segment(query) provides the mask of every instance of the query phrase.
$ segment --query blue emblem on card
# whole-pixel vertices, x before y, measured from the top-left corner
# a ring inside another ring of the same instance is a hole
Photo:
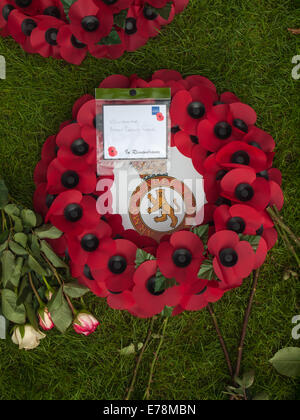
[[[152,115],[157,115],[160,111],[160,107],[158,106],[153,106],[152,109]]]

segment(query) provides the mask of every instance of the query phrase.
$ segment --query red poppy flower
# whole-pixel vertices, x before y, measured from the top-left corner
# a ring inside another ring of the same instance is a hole
[[[115,242],[111,238],[111,229],[107,223],[101,220],[98,225],[98,226],[92,229],[87,229],[77,236],[68,235],[67,239],[68,243],[68,250],[71,260],[75,263],[83,266],[87,264],[91,269],[96,268],[101,264],[101,259],[107,254],[113,253],[115,249]]]
[[[37,164],[34,171],[34,177],[33,175],[35,185],[37,186],[43,183],[47,183],[47,179],[48,163],[46,163],[42,160],[37,163]]]
[[[58,45],[57,40],[59,30],[64,24],[64,22],[60,20],[50,16],[40,16],[37,27],[31,32],[30,40],[32,46],[34,50],[44,57],[48,57],[52,56],[56,58],[60,58],[60,49]]]
[[[96,131],[87,127],[84,128],[78,124],[73,123],[63,128],[57,136],[56,143],[59,149],[57,155],[58,159],[64,164],[76,164],[78,169],[83,169],[90,165],[95,169],[96,161]]]
[[[93,99],[83,104],[81,108],[79,110],[77,116],[77,121],[82,127],[87,126],[94,129],[97,128],[99,121],[98,122],[97,110],[98,108],[97,103],[95,99]],[[99,119],[102,119],[102,112],[99,116]]]
[[[74,120],[77,120],[77,116],[79,111],[81,108],[85,103],[90,101],[94,99],[94,97],[93,96],[89,94],[86,94],[81,97],[74,103],[72,111],[72,115]]]
[[[49,209],[46,203],[47,193],[46,189],[47,185],[46,183],[40,183],[37,187],[34,193],[33,200],[34,211],[45,217]]]
[[[157,36],[162,26],[163,26],[172,22],[175,16],[175,9],[174,5],[171,5],[170,13],[168,19],[166,20],[162,17],[154,7],[148,2],[141,6],[138,15],[137,22],[137,26],[138,30],[142,36],[146,38],[153,37]]]
[[[97,264],[97,270],[92,269],[92,273],[96,280],[102,282],[104,281],[108,290],[113,293],[119,293],[132,288],[133,284],[133,275],[135,271],[135,265],[137,248],[135,244],[127,240],[122,239],[114,240],[115,244],[110,253],[105,253]]]
[[[160,69],[162,70],[157,70],[152,76],[152,80],[154,80],[158,79],[166,83],[173,81],[183,81],[182,76],[178,71],[166,69]]]
[[[49,166],[47,174],[48,186],[47,190],[51,194],[58,194],[64,191],[72,189],[76,189],[80,191],[85,194],[89,194],[94,192],[96,184],[96,176],[93,170],[88,167],[84,169],[79,169],[76,164],[64,164],[57,159],[54,159]]]
[[[272,249],[275,245],[278,239],[278,234],[275,228],[269,228],[263,230],[262,236],[265,241],[267,245],[268,250]]]
[[[188,4],[189,0],[173,0],[175,6],[175,10],[176,14],[181,13],[185,8]]]
[[[15,10],[15,5],[13,4],[13,0],[0,0],[0,22],[1,36],[6,36],[10,33],[7,32],[7,26],[8,18],[12,11]]]
[[[141,47],[147,43],[149,37],[143,36],[140,31],[138,27],[137,22],[139,14],[140,7],[133,4],[129,9],[125,23],[124,30],[124,41],[125,47],[127,51],[133,51]]]
[[[67,250],[67,242],[66,235],[62,235],[60,238],[56,239],[48,239],[46,240],[57,255],[64,258]]]
[[[237,102],[229,105],[217,105],[208,111],[207,118],[199,123],[198,127],[198,131],[199,144],[203,146],[207,151],[215,152],[225,145],[233,140],[241,140],[248,132],[250,126],[255,124],[257,117],[255,112],[252,108],[245,104]]]
[[[123,75],[117,74],[106,77],[101,83],[100,82],[99,88],[129,88],[130,86],[130,82],[129,78]]]
[[[224,294],[224,290],[217,288],[209,286],[210,282],[206,280],[196,279],[193,281],[188,283],[181,286],[181,294],[180,305],[183,310],[193,311],[197,311],[202,309],[206,307],[210,303],[216,302],[222,298]]]
[[[158,113],[156,116],[156,117],[159,122],[164,121],[164,115],[162,113]]]
[[[109,293],[106,287],[104,282],[100,283],[101,282],[96,282],[91,272],[90,266],[86,265],[82,266],[75,263],[71,261],[70,263],[71,273],[72,276],[77,279],[79,283],[89,288],[95,295],[99,297],[105,298],[107,297]]]
[[[216,154],[212,154],[207,157],[207,151],[204,149],[202,149],[202,162],[204,183],[204,189],[207,201],[210,203],[216,203],[220,196],[221,190],[221,181],[228,171],[219,165],[216,161]],[[201,156],[196,156],[193,150],[193,163],[197,165],[196,169],[200,170],[198,167],[201,163],[200,158]]]
[[[273,181],[269,181],[270,191],[271,195],[269,205],[272,206],[276,206],[276,207],[279,211],[282,209],[284,202],[284,198],[283,193],[280,187],[277,183]]]
[[[34,48],[32,47],[30,37],[33,30],[37,27],[38,23],[38,19],[35,17],[26,15],[17,9],[12,11],[9,15],[7,22],[7,26],[8,30],[11,35],[18,43],[22,45],[22,47],[26,52],[31,53],[35,52]]]
[[[216,155],[216,162],[225,168],[236,168],[245,166],[249,166],[257,172],[263,171],[267,169],[267,157],[265,153],[261,150],[244,142],[239,141],[235,141],[226,145],[221,149],[220,149]]]
[[[131,4],[132,0],[102,0],[111,10],[113,14],[116,14],[120,12],[125,9],[129,8],[130,4]]]
[[[124,30],[120,28],[116,28],[116,32],[117,32],[120,39],[120,42],[116,44],[112,44],[106,45],[100,43],[96,44],[90,44],[88,47],[89,51],[94,57],[99,58],[107,58],[113,60],[118,58],[122,56],[126,50],[125,45],[125,35]]]
[[[240,286],[244,278],[248,277],[253,270],[255,265],[255,254],[252,247],[249,242],[239,240],[238,234],[232,231],[223,230],[216,233],[209,239],[208,246],[209,252],[215,257],[213,261],[214,270],[220,281],[219,289],[226,290]]]
[[[275,142],[271,135],[270,135],[264,131],[255,126],[252,126],[247,134],[244,136],[243,141],[262,150],[266,153],[270,152],[269,153],[274,151],[275,146]]]
[[[189,134],[183,130],[179,130],[174,136],[174,144],[177,148],[184,156],[188,157],[192,157],[194,153],[194,149],[196,150],[195,155],[195,165],[196,165],[195,169],[200,173],[198,169],[202,170],[203,159],[202,158],[204,153],[207,157],[207,151],[200,146],[199,146],[197,137]]]
[[[193,87],[190,91],[179,91],[173,98],[170,108],[170,112],[172,123],[172,125],[177,125],[191,135],[196,135],[199,122],[205,118],[207,112],[209,112],[212,107],[215,100],[217,100],[217,93],[203,84],[202,86]]]
[[[193,88],[194,87],[198,87],[205,86],[210,89],[216,93],[217,93],[216,87],[215,87],[214,83],[207,78],[199,75],[193,75],[185,78],[183,82],[186,87],[187,90],[189,90]]]
[[[59,50],[62,58],[70,63],[77,65],[80,65],[86,57],[88,49],[87,45],[78,40],[74,35],[69,24],[61,27],[57,37],[57,42],[59,46]]]
[[[39,0],[39,8],[40,14],[54,17],[58,19],[65,20],[67,21],[66,18],[63,6],[62,1],[58,0]]]
[[[270,201],[271,193],[270,183],[263,178],[257,177],[255,171],[251,168],[246,168],[246,167],[232,170],[225,175],[221,181],[221,188],[222,190],[221,195],[226,198],[235,202],[239,202],[254,207],[258,210],[262,210],[266,208]]]
[[[179,139],[176,139],[176,144],[179,150],[184,154],[183,152],[184,150],[186,154],[191,154],[192,162],[194,167],[197,171],[199,173],[202,175],[206,172],[205,171],[204,165],[207,158],[208,157],[207,150],[202,147],[201,145],[193,143],[191,148],[187,141],[187,137],[186,140],[185,144],[179,144]],[[198,142],[199,141],[198,137],[192,137],[192,142],[194,141],[193,140]]]
[[[157,251],[157,259],[159,267],[163,275],[168,278],[174,278],[179,282],[184,282],[191,276],[197,273],[204,258],[203,256],[204,248],[201,239],[191,232],[185,231],[180,231],[173,234],[170,238],[169,242],[161,242]]]
[[[94,198],[89,196],[83,196],[78,190],[69,190],[58,195],[48,211],[46,218],[46,222],[51,221],[52,224],[62,231],[69,234],[76,235],[87,229],[92,228],[99,224],[100,216],[96,210],[96,203]]]
[[[139,234],[134,230],[130,229],[123,231],[122,236],[122,238],[129,240],[136,244],[137,247],[155,256],[157,251],[158,243],[153,239],[147,236],[143,236]]]
[[[94,44],[100,41],[104,37],[108,36],[113,26],[113,14],[111,9],[103,2],[97,2],[97,6],[94,2],[88,2],[85,0],[77,0],[71,7],[69,11],[70,27],[75,37],[80,41],[86,44]]]
[[[231,207],[224,205],[217,208],[214,213],[214,220],[216,231],[225,230],[230,230],[235,232],[239,234],[250,235],[257,235],[259,231],[263,225],[263,216],[257,211],[253,208],[246,205],[235,204]]]
[[[103,219],[104,220],[109,224],[112,230],[112,236],[114,239],[118,239],[115,237],[119,236],[122,236],[124,229],[121,215],[117,214],[106,214]]]
[[[143,262],[134,274],[134,281],[135,285],[132,291],[133,297],[137,305],[132,309],[137,313],[141,313],[145,317],[150,317],[155,315],[161,313],[165,306],[174,306],[179,303],[180,295],[180,291],[178,286],[172,287],[164,291],[157,292],[155,288],[157,268],[157,262],[155,260]]]
[[[56,137],[55,135],[53,136],[49,136],[46,140],[42,148],[41,155],[42,161],[46,164],[48,165],[57,157],[58,147],[56,143]]]

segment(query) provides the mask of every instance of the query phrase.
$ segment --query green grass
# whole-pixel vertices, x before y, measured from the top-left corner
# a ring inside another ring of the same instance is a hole
[[[137,73],[143,77],[148,77],[159,68],[174,68],[185,75],[198,74],[211,78],[220,91],[231,90],[258,112],[260,127],[272,133],[277,143],[275,165],[283,171],[283,185],[286,201],[283,213],[286,222],[299,234],[299,81],[291,79],[292,57],[300,53],[299,37],[288,34],[287,27],[300,27],[300,14],[295,2],[286,0],[191,0],[188,9],[181,15],[157,38],[135,53],[126,54],[120,60],[113,62],[89,58],[79,67],[50,59],[27,55],[10,39],[0,39],[0,54],[5,56],[7,63],[7,80],[1,81],[0,170],[15,197],[29,206],[34,188],[32,180],[33,170],[40,156],[41,147],[47,136],[57,132],[60,122],[70,118],[73,102],[83,93],[92,93],[104,77],[116,73],[127,74]],[[89,306],[101,321],[101,328],[91,337],[83,338],[70,331],[64,336],[52,331],[36,351],[28,352],[20,351],[10,341],[0,342],[0,399],[122,399],[130,382],[135,362],[133,357],[121,358],[117,350],[135,340],[143,341],[147,328],[147,321],[135,319],[128,314],[110,310],[105,303],[89,296]],[[272,400],[300,399],[300,382],[279,376],[267,362],[280,347],[300,345],[291,339],[292,317],[300,312],[299,304],[300,286],[296,279],[283,280],[283,273],[288,268],[296,270],[296,265],[280,242],[271,252],[263,268],[247,337],[243,370],[256,369],[255,392],[267,391]],[[158,361],[151,393],[152,399],[227,399],[223,392],[229,381],[225,362],[208,313],[204,311],[197,313],[189,313],[170,320],[164,344]],[[243,316],[250,289],[250,281],[245,281],[243,287],[226,295],[222,301],[214,306],[232,357],[235,361]],[[133,398],[142,398],[147,382],[151,361],[157,344],[154,340],[144,357]]]

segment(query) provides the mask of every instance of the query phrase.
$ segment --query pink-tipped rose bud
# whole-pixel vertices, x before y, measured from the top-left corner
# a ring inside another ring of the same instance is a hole
[[[43,330],[47,331],[52,329],[54,328],[54,324],[52,320],[51,316],[47,308],[42,308],[44,309],[40,309],[38,313],[39,319],[39,324]]]
[[[99,325],[98,321],[94,316],[90,314],[85,312],[81,312],[81,314],[80,312],[74,321],[73,326],[73,327],[76,333],[81,334],[87,336],[91,334],[96,330]]]

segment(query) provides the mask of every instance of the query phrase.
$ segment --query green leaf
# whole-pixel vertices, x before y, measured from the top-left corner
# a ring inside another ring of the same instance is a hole
[[[173,307],[165,306],[165,307],[161,313],[161,316],[166,317],[171,317],[174,308]]]
[[[5,242],[1,244],[0,245],[0,254],[5,250],[7,249],[8,245],[8,241]]]
[[[172,8],[172,2],[168,2],[164,7],[159,9],[157,8],[156,10],[161,17],[166,20],[168,20],[169,19]]]
[[[276,353],[274,357],[269,361],[277,371],[281,374],[290,377],[294,378],[300,376],[300,348],[292,347],[282,349]]]
[[[26,235],[23,233],[16,233],[14,236],[14,238],[15,242],[22,246],[24,248],[26,248],[27,243],[28,239],[27,235]]]
[[[195,234],[202,240],[204,247],[204,253],[206,252],[207,248],[208,239],[209,231],[209,225],[202,225],[192,229],[191,231]]]
[[[33,228],[36,227],[37,223],[37,219],[35,214],[32,210],[26,209],[25,209],[21,211],[21,218],[25,227],[29,228]]]
[[[48,306],[49,311],[51,315],[53,322],[60,332],[65,333],[67,329],[71,324],[73,319],[72,311],[71,311],[65,298],[63,294],[62,286],[53,297],[50,302]]]
[[[29,284],[27,277],[24,276],[21,282],[19,289],[18,297],[17,301],[17,305],[19,305],[25,302],[26,301],[31,301],[31,297],[29,300],[30,295],[32,294],[32,290]]]
[[[8,203],[9,199],[9,195],[8,190],[4,181],[1,178],[0,183],[0,209],[4,208]]]
[[[123,356],[128,356],[136,353],[136,350],[139,351],[142,349],[143,345],[143,343],[138,343],[136,347],[133,343],[128,346],[123,348],[124,349],[119,350],[120,355]]]
[[[72,298],[79,298],[83,296],[88,292],[89,292],[89,289],[84,286],[74,282],[70,283],[65,284],[64,289],[65,294]]]
[[[39,330],[39,326],[37,316],[33,307],[31,303],[27,302],[25,302],[24,307],[25,305],[26,314],[29,321],[33,328],[38,331]]]
[[[137,269],[143,262],[151,260],[155,260],[156,258],[152,255],[148,253],[141,249],[138,249],[136,254],[136,258],[135,263]]]
[[[4,207],[4,209],[5,213],[10,216],[20,216],[20,210],[17,205],[13,204],[9,204]]]
[[[210,259],[206,259],[202,264],[198,273],[198,278],[205,280],[218,280],[218,279],[214,271],[213,265],[213,261]]]
[[[248,389],[251,388],[254,383],[255,377],[255,373],[252,369],[252,371],[245,373],[242,378],[236,377],[235,376],[234,381],[244,389]]]
[[[24,260],[22,257],[18,257],[15,264],[13,268],[13,271],[10,278],[10,282],[14,287],[18,287],[22,273],[22,271]]]
[[[260,401],[258,400],[263,401],[269,401],[270,399],[268,394],[266,393],[268,392],[263,392],[259,394],[252,398],[254,399],[251,400],[257,401],[255,400]]]
[[[11,251],[7,250],[8,251],[4,251],[1,257],[2,271],[2,278],[4,289],[12,277],[14,271],[15,263],[16,259],[14,255]]]
[[[209,229],[209,225],[202,225],[197,227],[196,227],[192,229],[192,232],[195,234],[206,243],[207,241]]]
[[[47,276],[48,274],[47,272],[40,264],[35,258],[30,255],[29,256],[28,261],[28,265],[31,270],[36,273],[42,276]]]
[[[9,231],[7,230],[0,233],[0,244],[5,243],[9,237]]]
[[[26,249],[25,249],[17,243],[13,241],[9,241],[9,247],[14,254],[18,256],[23,256],[28,255],[28,253]]]
[[[250,243],[254,251],[256,252],[258,248],[261,238],[261,236],[245,235],[240,234],[239,236],[241,241],[246,241]]]
[[[122,43],[120,42],[122,42],[118,33],[115,28],[113,28],[110,33],[107,37],[103,37],[98,43],[97,45],[117,45]]]
[[[126,10],[123,10],[119,13],[114,15],[114,24],[123,29],[125,28],[126,18],[127,20],[128,9],[124,9]]]
[[[57,239],[61,237],[63,233],[55,227],[49,224],[50,225],[44,225],[41,227],[35,230],[35,234],[37,235],[39,239]]]
[[[26,320],[26,313],[24,305],[22,304],[18,306],[17,303],[17,296],[13,291],[6,289],[5,288],[2,292],[2,308],[4,316],[9,320],[14,323],[19,324],[24,324]]]
[[[69,11],[71,7],[77,0],[61,0],[61,2],[63,6],[66,16],[68,17],[69,13]]]
[[[40,245],[37,237],[34,234],[29,236],[30,242],[30,248],[32,252],[33,256],[34,256],[38,258],[40,255]]]
[[[22,232],[23,230],[23,225],[22,221],[19,217],[12,215],[11,217],[14,222],[14,228],[15,232]]]
[[[50,245],[45,241],[42,241],[41,244],[41,250],[53,265],[54,267],[59,268],[63,268],[67,269],[68,268],[67,264],[58,257],[52,249]]]
[[[160,270],[157,270],[156,276],[155,287],[155,289],[154,287],[156,293],[167,290],[168,289],[171,287],[175,286],[177,284],[175,279],[168,279],[161,274]]]

